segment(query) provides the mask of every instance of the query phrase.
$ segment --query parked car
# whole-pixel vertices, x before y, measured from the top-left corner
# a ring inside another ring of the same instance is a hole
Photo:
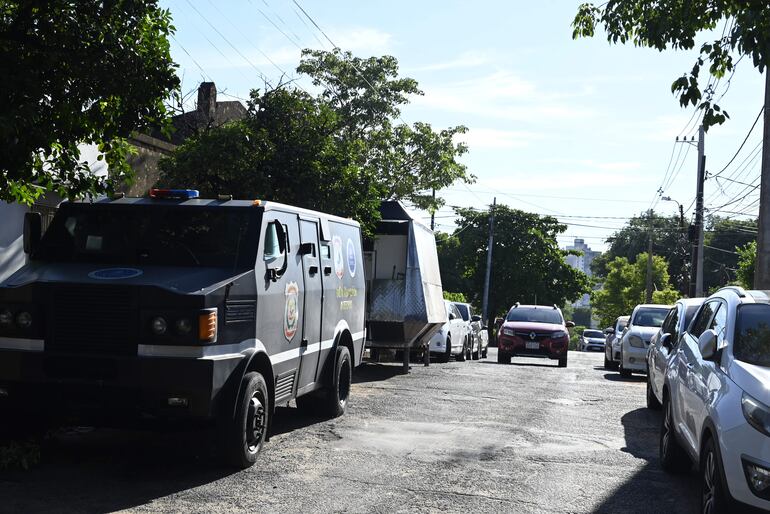
[[[668,305],[646,304],[640,304],[635,307],[631,314],[627,329],[625,330],[620,342],[619,369],[621,376],[630,377],[633,372],[646,372],[646,353],[652,337],[661,326],[664,319],[672,307]]]
[[[680,337],[689,325],[699,306],[704,302],[705,298],[696,298],[692,299],[681,299],[676,302],[664,320],[660,329],[651,340],[647,356],[647,407],[653,409],[659,409],[661,405],[663,385],[667,366],[672,353],[676,350]]]
[[[581,351],[603,351],[605,346],[605,335],[599,330],[589,329],[585,329],[580,336],[579,341],[579,346]]]
[[[481,329],[479,333],[479,346],[480,358],[486,358],[488,353],[489,341],[489,331],[487,326],[482,325]]]
[[[608,370],[616,370],[618,367],[620,356],[620,343],[623,333],[627,326],[630,316],[621,316],[616,319],[613,327],[609,327],[606,331],[608,335],[605,341],[605,351],[604,368]]]
[[[481,351],[480,348],[480,344],[481,338],[480,333],[482,329],[481,317],[475,314],[471,304],[462,302],[452,302],[458,309],[463,319],[468,325],[469,342],[468,345],[467,358],[475,360],[479,359]],[[486,353],[484,353],[484,357],[486,357]]]
[[[667,471],[687,471],[693,461],[699,470],[701,485],[701,511],[714,513],[725,512],[746,512],[745,504],[770,512],[770,299],[765,291],[746,291],[737,287],[726,287],[710,296],[699,309],[688,329],[682,336],[666,372],[663,393],[664,414],[660,435],[660,463]]]
[[[451,356],[455,356],[457,360],[464,361],[467,353],[468,337],[468,325],[463,319],[458,309],[452,302],[445,300],[444,302],[448,321],[432,336],[429,343],[430,353],[437,356],[440,361],[447,362]]]
[[[565,322],[560,309],[555,306],[527,305],[517,304],[510,309],[505,321],[502,325],[498,339],[498,363],[511,363],[511,357],[517,355],[524,356],[545,357],[558,360],[558,367],[567,367],[569,336],[567,328],[574,327],[574,323],[570,321]]]

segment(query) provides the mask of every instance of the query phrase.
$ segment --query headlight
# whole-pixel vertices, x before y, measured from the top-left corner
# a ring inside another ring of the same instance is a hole
[[[744,392],[742,396],[741,403],[743,413],[749,424],[759,431],[766,435],[770,436],[770,408],[769,408]]]
[[[503,328],[502,331],[503,334],[509,336],[514,336],[515,334],[513,329],[509,328]]]
[[[177,333],[181,335],[186,335],[190,333],[192,328],[192,321],[188,318],[181,318],[176,321],[175,326]]]
[[[152,319],[151,324],[151,329],[154,334],[158,335],[162,335],[166,333],[167,328],[167,324],[166,320],[162,317],[159,316]]]
[[[565,337],[569,336],[568,335],[566,331],[560,330],[561,331],[556,331],[551,334],[551,338],[553,339],[557,339]]]
[[[1,311],[0,312],[0,326],[10,326],[13,322],[13,314],[10,310],[6,309],[5,309]]]
[[[16,317],[16,322],[19,327],[23,329],[27,329],[31,327],[33,322],[32,316],[28,311],[23,311],[18,313]]]
[[[644,348],[644,343],[642,339],[638,336],[634,335],[632,335],[628,337],[629,344],[634,347],[639,348]]]

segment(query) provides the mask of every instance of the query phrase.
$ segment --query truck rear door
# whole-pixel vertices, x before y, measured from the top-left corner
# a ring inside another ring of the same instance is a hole
[[[300,229],[301,247],[303,252],[302,259],[304,290],[302,310],[302,340],[300,368],[297,389],[298,394],[303,393],[302,389],[312,385],[315,380],[321,352],[321,327],[323,316],[323,292],[320,266],[319,243],[319,220],[305,219],[300,219]]]

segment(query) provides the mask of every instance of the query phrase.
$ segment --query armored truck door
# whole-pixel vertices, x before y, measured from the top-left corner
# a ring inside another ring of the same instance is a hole
[[[311,389],[315,379],[321,352],[321,325],[323,318],[323,292],[320,265],[319,244],[319,224],[317,220],[300,219],[300,228],[301,247],[304,288],[304,300],[302,322],[302,339],[301,358],[298,384],[298,394],[304,393],[303,388]]]

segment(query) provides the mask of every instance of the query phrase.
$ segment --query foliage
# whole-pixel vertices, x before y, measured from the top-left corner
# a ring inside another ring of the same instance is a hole
[[[569,330],[570,340],[568,349],[572,351],[577,351],[579,348],[579,340],[580,336],[587,327],[583,325],[577,325]]]
[[[742,247],[757,240],[757,221],[741,221],[715,217],[710,217],[704,239],[704,289],[708,290],[732,283],[739,279],[737,273],[740,258],[736,251],[736,247]]]
[[[650,47],[662,51],[670,47],[677,50],[692,50],[695,46],[695,39],[699,32],[715,30],[720,22],[724,21],[724,28],[719,38],[701,45],[697,59],[691,70],[673,82],[670,90],[679,96],[680,106],[696,105],[704,112],[703,123],[707,131],[710,126],[722,123],[730,116],[714,102],[715,90],[711,83],[702,89],[699,83],[701,68],[708,64],[708,73],[716,79],[722,79],[728,74],[732,75],[739,61],[745,56],[750,56],[754,66],[762,72],[767,64],[770,45],[767,36],[770,32],[770,13],[765,2],[751,2],[743,0],[693,0],[685,2],[678,0],[611,0],[599,6],[589,3],[582,3],[573,22],[573,38],[594,36],[597,24],[603,26],[610,43],[632,43],[636,46]]]
[[[457,135],[466,133],[466,126],[456,126],[436,132],[428,123],[418,122],[410,126],[400,122],[400,106],[407,104],[409,95],[422,95],[414,78],[398,78],[398,62],[393,56],[358,58],[349,53],[336,49],[331,52],[316,50],[303,50],[302,59],[297,71],[310,76],[315,86],[323,88],[321,97],[339,116],[342,127],[339,135],[345,140],[362,142],[364,148],[359,165],[376,178],[383,200],[408,200],[421,209],[437,209],[444,204],[443,198],[432,196],[432,190],[440,190],[459,180],[470,183],[475,179],[457,159],[467,152],[467,145],[453,142]]]
[[[3,98],[0,109],[0,200],[30,204],[43,193],[51,191],[70,198],[107,191],[131,175],[126,159],[129,149],[125,140],[132,132],[162,125],[167,117],[163,101],[180,85],[170,55],[168,37],[173,31],[169,11],[159,9],[157,1],[118,0],[98,3],[64,1],[30,2],[7,0],[0,5],[0,74],[3,78]],[[86,162],[81,162],[78,144],[97,144],[110,169],[111,178],[93,176]]]
[[[490,319],[503,312],[516,302],[536,302],[542,305],[563,304],[567,301],[573,301],[590,290],[590,279],[582,272],[566,265],[565,258],[569,253],[559,248],[556,237],[567,228],[552,217],[528,213],[498,204],[495,208],[494,242],[488,310]],[[488,243],[489,211],[479,212],[472,209],[456,209],[460,228],[451,236],[440,236],[438,248],[443,284],[462,284],[466,287],[461,290],[472,303],[480,305],[483,292]]]
[[[465,296],[463,293],[451,292],[444,290],[443,293],[443,298],[448,301],[466,303],[467,301]]]
[[[594,291],[591,295],[591,303],[600,322],[600,326],[611,326],[617,317],[630,314],[635,306],[645,301],[647,268],[647,253],[640,253],[632,264],[626,257],[617,257],[607,265],[609,270],[602,289]],[[653,284],[654,288],[652,302],[660,304],[671,304],[679,297],[679,293],[670,286],[666,260],[659,256],[653,256]]]
[[[252,90],[247,119],[216,128],[211,128],[187,141],[170,157],[161,161],[159,185],[187,187],[194,184],[205,195],[230,193],[239,198],[263,198],[355,218],[362,224],[365,234],[371,234],[379,217],[378,207],[381,200],[394,199],[410,200],[424,209],[442,205],[441,198],[432,201],[431,188],[442,189],[457,180],[472,180],[465,167],[456,160],[467,150],[464,145],[452,143],[454,136],[465,128],[457,127],[437,132],[425,123],[393,125],[400,106],[408,102],[408,95],[419,93],[415,80],[397,77],[397,60],[391,56],[363,59],[336,50],[332,52],[305,51],[298,71],[309,75],[322,90],[316,97],[301,90],[282,87],[262,93]]]
[[[754,288],[754,276],[756,260],[756,241],[753,241],[741,247],[736,247],[736,251],[738,254],[738,261],[736,274],[738,281],[742,287],[749,289]]]
[[[576,325],[581,325],[587,327],[591,327],[592,309],[589,307],[578,307],[574,308],[572,320]]]
[[[231,193],[238,198],[261,198],[355,218],[370,232],[379,216],[379,196],[373,179],[355,164],[356,156],[361,150],[360,145],[338,140],[339,117],[327,104],[299,90],[276,89],[261,95],[254,90],[249,106],[248,115],[245,119],[199,133],[186,141],[169,157],[160,161],[161,176],[158,183],[165,187],[187,187],[193,183],[203,196],[214,197],[220,193]]]

